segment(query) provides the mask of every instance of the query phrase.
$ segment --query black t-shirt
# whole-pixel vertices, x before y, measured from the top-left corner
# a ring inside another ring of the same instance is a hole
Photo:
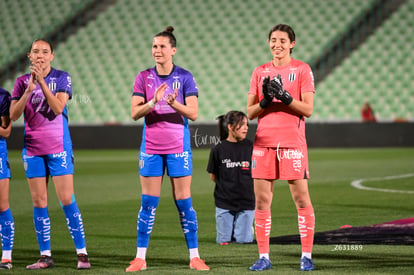
[[[254,210],[255,206],[255,202],[253,184],[253,180],[251,176],[251,160],[253,147],[253,143],[249,139],[244,139],[243,141],[235,143],[223,140],[213,148],[211,149],[210,156],[207,168],[207,172],[216,175],[216,184],[214,194],[216,208],[217,207],[233,211],[250,210]]]

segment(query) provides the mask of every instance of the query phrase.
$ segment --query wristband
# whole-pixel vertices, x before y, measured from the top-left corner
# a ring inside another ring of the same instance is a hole
[[[148,103],[148,106],[149,104],[150,108],[152,108],[156,105],[155,104],[153,100],[152,98]]]

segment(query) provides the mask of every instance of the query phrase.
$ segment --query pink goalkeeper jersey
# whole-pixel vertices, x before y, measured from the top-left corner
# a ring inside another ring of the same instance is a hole
[[[258,117],[258,125],[256,133],[254,145],[262,147],[293,147],[306,145],[305,128],[305,121],[303,116],[297,114],[279,100],[275,99]],[[290,63],[284,66],[276,67],[270,62],[264,64],[256,68],[252,75],[250,86],[249,95],[256,95],[259,101],[263,99],[262,88],[263,79],[269,75],[271,80],[280,73],[282,80],[284,89],[287,90],[294,99],[300,100],[303,93],[308,92],[315,92],[314,85],[314,79],[312,71],[309,65],[301,61],[292,58]]]

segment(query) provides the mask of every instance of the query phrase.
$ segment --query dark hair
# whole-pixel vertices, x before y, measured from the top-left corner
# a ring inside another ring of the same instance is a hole
[[[172,47],[176,48],[177,42],[177,41],[174,35],[173,36],[174,27],[170,26],[168,26],[165,30],[155,35],[154,37],[158,37],[160,36],[164,37],[168,37],[171,45]]]
[[[233,111],[230,111],[224,115],[219,115],[221,116],[217,117],[218,121],[219,131],[220,140],[223,140],[227,138],[229,133],[228,132],[228,125],[231,125],[232,130],[233,129],[237,129],[241,127],[244,118],[248,118],[244,112],[238,111]]]
[[[41,41],[46,42],[50,47],[52,54],[54,51],[52,44],[49,40],[44,38],[39,38],[41,39],[37,39],[32,42],[30,50],[30,52],[32,48],[34,43]]]
[[[295,33],[293,29],[293,28],[288,25],[284,24],[278,24],[271,28],[268,35],[268,40],[270,40],[272,33],[276,31],[280,31],[285,32],[287,33],[289,38],[291,42],[295,41]],[[293,49],[294,48],[290,49],[290,53],[292,53]]]

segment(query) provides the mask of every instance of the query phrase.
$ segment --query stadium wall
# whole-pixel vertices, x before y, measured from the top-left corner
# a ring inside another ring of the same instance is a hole
[[[309,148],[338,147],[409,147],[414,146],[414,122],[396,123],[359,123],[355,122],[343,123],[313,123],[307,123],[307,139]],[[90,125],[77,126],[70,126],[74,149],[137,149],[141,141],[142,125],[110,125],[106,126]],[[211,148],[219,141],[217,128],[217,124],[194,124],[190,124],[192,148]],[[8,141],[8,149],[22,149],[24,128],[23,126],[13,126],[11,135]],[[253,140],[257,124],[251,124],[249,129],[248,138]]]

